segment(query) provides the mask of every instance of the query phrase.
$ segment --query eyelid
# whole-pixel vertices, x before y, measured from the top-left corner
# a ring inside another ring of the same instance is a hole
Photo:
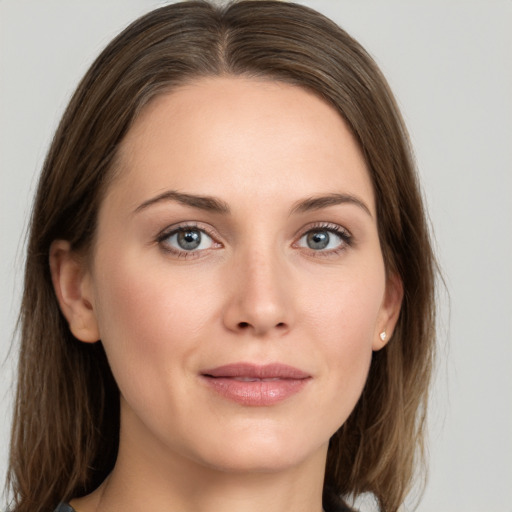
[[[339,253],[354,244],[354,238],[351,232],[343,226],[339,224],[328,222],[317,222],[308,225],[302,228],[301,229],[296,236],[296,241],[293,245],[297,247],[301,239],[306,235],[311,232],[324,230],[333,233],[341,239],[343,243],[337,249],[323,250],[317,250],[300,247],[318,256],[327,256]]]
[[[159,232],[155,240],[161,247],[163,251],[184,258],[195,258],[200,257],[211,250],[223,247],[223,244],[219,240],[219,235],[212,227],[197,221],[184,221],[166,227]],[[309,224],[301,228],[294,237],[295,241],[292,245],[294,247],[304,249],[310,253],[320,257],[324,257],[337,254],[342,251],[353,245],[354,241],[352,233],[348,229],[341,225],[335,223],[322,221]],[[200,231],[206,234],[213,242],[213,247],[205,249],[187,251],[183,249],[181,250],[165,244],[164,241],[178,232],[187,229]],[[298,245],[300,241],[304,236],[313,231],[321,231],[324,230],[333,233],[340,238],[342,242],[339,247],[334,249],[320,250],[309,249]]]
[[[299,229],[294,238],[300,238],[304,235],[311,231],[320,230],[324,230],[334,232],[340,234],[346,235],[347,238],[352,238],[353,236],[351,232],[345,227],[339,224],[331,222],[323,221],[318,222],[314,222],[303,227]]]
[[[165,252],[184,258],[196,258],[209,251],[223,246],[221,242],[219,242],[217,233],[210,227],[201,223],[194,221],[184,221],[167,227],[160,231],[156,237],[155,240]],[[212,239],[214,247],[193,251],[181,250],[164,244],[164,241],[173,235],[180,231],[185,231],[187,230],[196,230],[202,232]]]
[[[156,237],[158,239],[162,239],[169,236],[174,233],[181,230],[194,229],[199,230],[204,232],[208,235],[213,238],[218,238],[218,236],[211,227],[200,222],[194,221],[184,221],[178,223],[167,226],[158,233]]]

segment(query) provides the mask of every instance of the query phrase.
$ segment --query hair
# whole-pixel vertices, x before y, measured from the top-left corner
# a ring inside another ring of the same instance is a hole
[[[313,92],[337,110],[352,131],[364,155],[375,192],[379,235],[386,271],[400,276],[405,293],[400,314],[391,342],[373,355],[369,375],[361,397],[347,421],[330,440],[324,488],[325,494],[349,497],[371,492],[383,512],[393,512],[399,509],[412,485],[417,467],[424,467],[424,439],[426,406],[435,345],[434,291],[436,268],[429,238],[429,232],[407,132],[390,89],[374,61],[360,45],[332,21],[305,6],[280,1],[252,0],[216,6],[204,1],[188,1],[160,7],[132,23],[106,47],[83,78],[63,116],[44,164],[32,213],[19,324],[21,342],[8,478],[15,512],[53,511],[58,502],[91,493],[114,468],[119,440],[119,392],[108,365],[101,342],[86,345],[73,337],[58,305],[48,265],[50,243],[58,238],[68,240],[74,250],[87,252],[94,237],[99,206],[115,173],[117,149],[138,115],[148,102],[180,85],[203,77],[226,76],[254,77],[296,85]]]

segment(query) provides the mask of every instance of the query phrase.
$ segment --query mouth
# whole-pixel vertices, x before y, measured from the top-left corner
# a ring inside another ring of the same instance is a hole
[[[206,370],[201,373],[201,378],[211,389],[224,398],[246,406],[270,406],[286,400],[302,390],[311,379],[311,375],[297,368],[282,364],[256,365],[248,363],[236,363]]]

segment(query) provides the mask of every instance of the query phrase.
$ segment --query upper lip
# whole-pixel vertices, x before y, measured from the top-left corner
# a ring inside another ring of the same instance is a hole
[[[239,362],[225,365],[205,370],[200,373],[204,376],[219,378],[241,378],[264,379],[281,379],[300,380],[309,378],[311,375],[297,368],[284,364],[276,363],[261,365],[243,362]]]

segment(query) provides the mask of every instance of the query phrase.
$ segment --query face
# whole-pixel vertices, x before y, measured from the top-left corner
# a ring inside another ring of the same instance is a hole
[[[120,148],[119,171],[102,204],[91,262],[80,287],[92,315],[81,323],[98,331],[121,392],[122,435],[151,452],[229,471],[276,471],[318,457],[324,461],[329,437],[344,423],[359,398],[368,373],[372,352],[382,347],[381,331],[391,332],[399,309],[398,287],[387,281],[377,230],[375,198],[363,157],[347,126],[333,108],[302,88],[273,82],[234,78],[203,79],[152,100],[132,127]]]

